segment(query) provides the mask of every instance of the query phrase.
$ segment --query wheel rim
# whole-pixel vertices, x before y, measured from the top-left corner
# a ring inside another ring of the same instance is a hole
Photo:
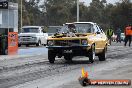
[[[95,48],[93,48],[93,61],[95,58]]]
[[[92,50],[93,56],[93,61],[95,58],[95,47],[94,45]]]
[[[107,55],[107,48],[105,46],[105,52],[104,50],[105,56],[106,59]]]
[[[5,55],[8,55],[8,50],[6,48],[5,53]]]

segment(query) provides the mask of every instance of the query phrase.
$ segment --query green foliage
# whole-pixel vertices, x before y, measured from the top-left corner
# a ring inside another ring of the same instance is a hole
[[[132,23],[132,3],[127,2],[123,2],[121,3],[117,3],[115,7],[114,5],[111,11],[112,12],[111,15],[111,20],[112,18],[111,22],[114,27],[115,28],[119,27],[123,29],[126,25]]]
[[[23,2],[23,25],[47,25],[45,26],[52,25],[61,25],[67,22],[72,22],[76,21],[76,12],[77,14],[76,0],[45,0],[45,2],[40,4],[39,2],[42,0],[29,0],[29,2],[26,0],[22,0]],[[90,21],[95,22],[101,25],[105,30],[111,27],[115,30],[119,27],[123,30],[126,25],[131,23],[132,25],[132,3],[126,0],[122,0],[122,2],[114,4],[109,4],[108,5],[107,0],[92,0],[92,1],[89,6],[85,6],[82,2],[80,5],[80,21]],[[20,5],[20,0],[11,0],[18,3],[19,3],[19,28],[20,26]],[[41,6],[41,11],[40,9]]]

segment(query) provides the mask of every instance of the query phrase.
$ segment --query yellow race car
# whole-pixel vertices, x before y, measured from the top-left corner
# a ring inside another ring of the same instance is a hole
[[[58,32],[53,35],[48,37],[47,42],[48,54],[48,59],[50,63],[54,63],[56,55],[57,56],[60,58],[63,56],[64,56],[64,59],[70,62],[71,62],[73,57],[76,56],[84,56],[89,57],[89,61],[92,63],[94,62],[95,56],[98,56],[100,61],[102,61],[106,60],[106,54],[105,54],[107,50],[108,41],[106,36],[102,29],[95,23],[91,22],[75,22],[71,23],[66,23]]]

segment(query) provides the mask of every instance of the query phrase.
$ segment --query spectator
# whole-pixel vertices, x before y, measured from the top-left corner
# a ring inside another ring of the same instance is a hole
[[[126,45],[129,40],[129,48],[131,45],[132,38],[131,40],[132,34],[132,26],[130,25],[128,25],[125,29],[124,33],[125,35],[125,42],[124,46],[126,46]]]
[[[120,42],[121,44],[121,29],[119,27],[116,31],[117,39],[116,38],[117,43]]]
[[[113,30],[111,28],[107,30],[106,34],[108,39],[109,45],[111,45],[112,36],[113,34]]]
[[[76,31],[75,28],[76,28],[74,24],[69,24],[68,27],[68,31],[67,36],[70,37],[75,37],[76,35],[75,36]]]

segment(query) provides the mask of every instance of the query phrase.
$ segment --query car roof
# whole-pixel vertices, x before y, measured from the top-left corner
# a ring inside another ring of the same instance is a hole
[[[79,24],[90,24],[95,25],[97,23],[91,22],[74,22],[72,23]]]
[[[44,26],[24,26],[21,28],[39,28]]]
[[[50,27],[63,27],[61,26],[47,26]]]
[[[90,24],[95,25],[97,23],[91,22],[73,22],[71,23],[67,23],[63,24],[63,25],[76,24]]]
[[[72,23],[64,23],[67,24],[74,24]]]

